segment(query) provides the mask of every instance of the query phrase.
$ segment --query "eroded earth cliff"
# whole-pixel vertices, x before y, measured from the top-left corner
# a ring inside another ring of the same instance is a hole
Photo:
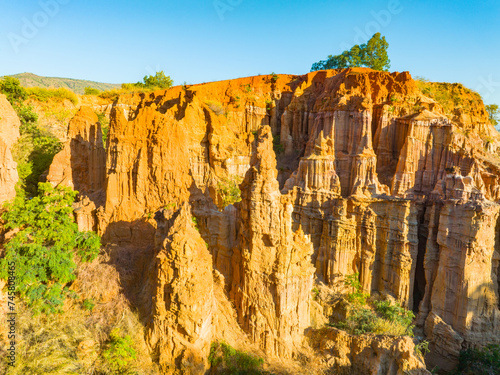
[[[405,370],[426,373],[425,366],[415,353],[412,339],[355,338],[333,329],[323,331],[312,328],[312,286],[321,284],[333,291],[343,289],[345,276],[358,273],[364,291],[373,295],[389,296],[417,314],[416,325],[431,343],[426,365],[450,369],[456,364],[459,352],[465,348],[500,342],[499,280],[500,142],[479,96],[460,87],[462,94],[452,110],[423,93],[408,73],[387,73],[360,68],[314,72],[302,76],[272,75],[172,88],[168,91],[122,96],[111,106],[109,135],[105,146],[101,137],[101,125],[91,109],[82,107],[69,124],[68,143],[55,159],[47,179],[54,184],[68,184],[81,193],[76,215],[81,228],[98,230],[106,243],[136,252],[137,271],[127,287],[136,292],[131,298],[144,317],[149,345],[165,373],[201,373],[209,367],[207,360],[211,341],[224,340],[238,347],[251,346],[271,360],[298,360],[314,349],[320,360],[317,368],[348,373],[403,374]],[[232,182],[241,188],[241,202],[226,206],[224,185]]]

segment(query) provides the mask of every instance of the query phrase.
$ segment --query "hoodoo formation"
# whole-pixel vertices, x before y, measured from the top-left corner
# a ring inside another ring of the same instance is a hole
[[[54,185],[65,184],[80,192],[75,211],[80,230],[97,230],[106,245],[134,252],[136,269],[129,286],[138,295],[130,298],[142,318],[150,351],[164,374],[202,374],[209,369],[210,346],[217,341],[260,354],[273,363],[303,362],[302,374],[325,370],[348,374],[428,374],[427,368],[453,369],[462,349],[500,343],[500,232],[500,136],[492,126],[480,96],[458,85],[450,85],[461,101],[452,111],[422,92],[408,72],[390,73],[361,68],[312,72],[305,75],[270,75],[172,88],[165,91],[120,96],[106,111],[110,121],[107,142],[103,145],[101,125],[92,107],[82,106],[69,125],[67,142],[52,164],[46,179]],[[416,336],[428,340],[430,352],[425,363],[415,350],[416,338],[350,334],[323,324],[339,311],[321,296],[345,292],[347,277],[356,273],[363,293],[397,302],[415,313]],[[12,198],[17,177],[10,150],[18,134],[19,121],[6,101],[0,96],[0,202]],[[240,186],[241,196],[228,204],[224,185]]]

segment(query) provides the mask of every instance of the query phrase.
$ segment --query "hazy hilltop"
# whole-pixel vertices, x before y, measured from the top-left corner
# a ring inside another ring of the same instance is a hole
[[[45,77],[36,75],[32,73],[21,73],[11,76],[19,79],[22,86],[27,87],[57,88],[67,88],[78,94],[84,94],[85,87],[92,87],[103,91],[116,88],[120,88],[121,84],[114,84],[97,82],[86,80],[73,79],[69,78],[51,77]]]

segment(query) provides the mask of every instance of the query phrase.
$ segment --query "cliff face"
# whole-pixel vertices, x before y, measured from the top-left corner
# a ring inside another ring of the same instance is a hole
[[[270,127],[266,126],[259,130],[251,162],[251,167],[241,185],[242,197],[238,229],[239,243],[232,257],[233,275],[231,292],[242,328],[248,333],[253,342],[257,342],[267,354],[290,359],[294,351],[301,346],[303,331],[309,326],[310,316],[309,307],[314,271],[310,258],[313,251],[312,245],[301,229],[292,231],[292,218],[293,206],[289,200],[281,196],[277,179],[276,163],[272,146],[272,136]]]
[[[100,143],[87,136],[97,120],[88,114],[85,131],[76,135],[92,145],[84,150],[79,142],[64,150],[73,159],[83,152],[90,177],[105,169],[105,179],[96,176],[96,183],[79,180],[79,187],[94,187],[84,194],[97,209],[90,214],[107,242],[128,246],[145,247],[153,245],[155,232],[152,216],[160,209],[176,211],[177,218],[164,230],[159,226],[155,233],[167,239],[156,247],[157,255],[148,290],[153,297],[151,339],[153,349],[168,348],[164,363],[190,358],[203,368],[208,342],[214,339],[214,318],[209,307],[228,298],[234,305],[238,325],[268,357],[291,358],[302,350],[304,330],[310,326],[310,292],[314,279],[340,291],[346,276],[358,272],[365,292],[390,296],[418,313],[417,322],[431,342],[430,364],[446,368],[455,363],[462,348],[500,342],[498,220],[500,192],[500,137],[491,126],[481,100],[473,92],[460,91],[462,100],[475,105],[459,106],[450,115],[447,103],[440,103],[425,95],[408,73],[375,72],[365,68],[314,72],[300,76],[263,76],[191,86],[119,98],[110,111],[111,122],[105,161]],[[223,181],[241,181],[241,202],[222,209]],[[190,205],[200,233],[190,227],[186,205]],[[220,288],[212,293],[213,271],[220,275]],[[182,275],[188,288],[183,289],[173,275]],[[66,169],[54,165],[53,177]],[[204,294],[207,298],[201,302],[192,296]],[[183,329],[172,336],[168,328]],[[356,345],[346,339],[347,348]],[[72,122],[76,126],[80,113]],[[197,306],[195,314],[189,306]]]
[[[69,123],[67,141],[62,151],[56,155],[48,171],[47,180],[56,186],[60,184],[66,185],[79,192],[82,198],[75,206],[75,211],[79,227],[81,231],[97,230],[97,223],[96,208],[104,202],[106,174],[106,155],[104,147],[101,126],[95,113],[90,107],[81,107]]]
[[[5,201],[12,199],[16,196],[15,186],[18,181],[17,165],[14,161],[12,154],[12,148],[19,137],[19,132],[20,122],[15,111],[4,95],[0,93],[0,205]]]

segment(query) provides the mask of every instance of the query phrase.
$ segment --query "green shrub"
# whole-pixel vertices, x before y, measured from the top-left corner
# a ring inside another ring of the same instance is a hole
[[[103,143],[104,147],[106,147],[106,144],[109,132],[109,121],[104,113],[97,113],[96,111],[96,114],[98,118],[98,120],[101,126],[102,135]]]
[[[405,309],[398,303],[393,304],[389,301],[374,301],[375,310],[382,318],[391,322],[395,322],[405,326],[410,326],[415,316],[413,312]]]
[[[312,289],[313,296],[313,300],[318,300],[320,295],[320,292],[316,287]]]
[[[197,218],[193,216],[191,219],[194,226],[197,231],[199,231],[199,228]]]
[[[347,295],[347,299],[352,303],[360,305],[365,305],[367,299],[369,295],[363,292],[361,284],[359,280],[359,273],[354,273],[356,274],[345,276],[345,282],[346,286],[350,287],[355,290]]]
[[[262,358],[237,350],[224,342],[212,342],[210,353],[208,359],[212,369],[219,370],[221,374],[242,375],[244,374],[249,375],[258,375],[263,373],[261,368],[264,363]]]
[[[27,93],[25,88],[20,85],[20,81],[16,78],[5,76],[0,82],[0,92],[6,95],[8,101],[13,105],[17,103],[22,103],[27,97]]]
[[[429,341],[425,340],[423,340],[423,341],[416,345],[415,346],[415,352],[419,358],[420,357],[423,361],[425,356],[425,355],[430,352],[429,345]]]
[[[68,89],[64,88],[49,88],[33,87],[31,88],[27,88],[26,91],[29,97],[34,98],[40,101],[45,102],[51,99],[53,100],[60,101],[68,100],[75,105],[79,104],[78,103],[78,98],[75,93]]]
[[[282,144],[281,143],[280,136],[279,134],[275,136],[273,136],[273,149],[276,155],[279,155],[283,153],[284,152],[284,148]]]
[[[38,184],[40,177],[50,166],[54,157],[62,148],[61,142],[49,132],[39,127],[37,123],[38,117],[31,106],[19,105],[15,105],[15,109],[21,121],[20,132],[21,137],[13,148],[13,155],[14,159],[18,164],[19,183],[18,188],[18,192],[22,194],[26,193],[30,196],[34,196],[37,194]]]
[[[335,327],[345,330],[351,334],[358,335],[375,332],[378,324],[378,317],[371,309],[367,308],[358,308],[349,309],[348,318],[344,321],[334,324]]]
[[[75,279],[75,272],[76,268],[75,257],[80,257],[82,261],[90,261],[97,257],[100,247],[100,238],[92,232],[79,233],[77,225],[74,221],[72,205],[77,192],[63,186],[55,188],[49,183],[39,183],[39,190],[40,194],[30,199],[18,195],[13,202],[5,205],[6,211],[1,218],[5,221],[5,228],[18,232],[5,244],[5,257],[0,260],[0,278],[7,279],[9,265],[15,264],[16,276],[16,291],[35,313],[48,313],[59,312],[62,305],[67,297],[71,295],[66,285]]]
[[[134,360],[136,359],[137,353],[133,346],[133,341],[129,335],[123,336],[120,334],[119,329],[114,328],[110,334],[110,339],[106,349],[103,353],[103,357],[105,360],[107,365],[114,374],[128,374],[132,371],[130,367]]]
[[[166,76],[163,71],[159,71],[161,72],[156,72],[155,76],[149,75],[150,76],[145,76],[143,80],[146,87],[151,88],[167,89],[173,86],[173,80],[169,77],[171,76]]]
[[[84,90],[84,94],[87,95],[99,95],[101,91],[98,89],[91,87],[85,87]]]
[[[222,208],[228,207],[227,206],[241,201],[241,190],[239,189],[239,185],[241,182],[241,178],[238,176],[231,176],[233,177],[223,179],[218,182],[217,188],[217,192],[222,199]]]
[[[369,295],[364,293],[359,278],[359,274],[345,276],[345,284],[354,290],[346,295],[346,299],[350,303],[347,309],[347,317],[345,321],[337,322],[331,324],[338,328],[345,330],[351,334],[358,335],[368,333],[382,334],[394,336],[406,335],[413,336],[413,330],[414,326],[411,324],[414,318],[413,312],[407,310],[402,307],[397,302],[393,303],[389,301],[368,301]]]
[[[85,299],[82,304],[83,308],[88,311],[92,311],[93,310],[95,306],[95,302],[91,299]]]
[[[489,345],[481,349],[477,348],[470,348],[465,350],[460,353],[458,367],[451,373],[454,375],[483,375],[500,374],[500,345]]]

